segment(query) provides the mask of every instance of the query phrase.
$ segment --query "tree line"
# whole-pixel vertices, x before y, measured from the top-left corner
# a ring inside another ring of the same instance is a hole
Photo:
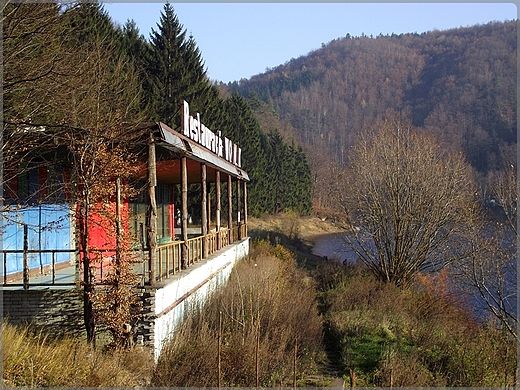
[[[244,169],[249,173],[248,210],[254,215],[292,209],[307,214],[311,212],[311,196],[310,171],[306,156],[301,147],[277,137],[275,128],[266,130],[259,125],[246,99],[236,94],[224,96],[220,88],[208,79],[203,59],[194,37],[189,35],[170,4],[165,5],[157,24],[147,40],[139,31],[134,21],[129,21],[123,26],[115,25],[100,4],[79,2],[34,4],[5,3],[2,10],[4,48],[4,115],[2,149],[5,165],[16,164],[13,175],[22,174],[22,161],[28,169],[39,158],[41,163],[50,158],[48,152],[56,143],[77,144],[77,132],[87,133],[92,151],[121,137],[122,124],[160,121],[175,129],[180,128],[180,108],[182,100],[188,101],[193,111],[200,113],[204,124],[231,139],[242,148]],[[34,137],[35,129],[45,129],[45,137]],[[9,180],[9,173],[5,170],[0,181],[6,184]],[[85,137],[81,142],[85,151]]]
[[[443,147],[451,151],[464,150],[468,160],[479,176],[480,185],[486,187],[490,175],[509,166],[511,159],[516,160],[517,126],[516,85],[517,21],[508,21],[419,34],[414,33],[353,37],[348,34],[342,38],[335,39],[318,49],[261,74],[239,82],[230,83],[229,87],[245,96],[255,95],[276,112],[280,119],[287,121],[298,131],[288,132],[308,150],[314,176],[318,176],[315,186],[315,200],[322,206],[328,206],[326,196],[331,183],[326,172],[347,163],[349,150],[364,127],[372,125],[392,111],[410,119],[414,127],[421,128],[438,138]]]

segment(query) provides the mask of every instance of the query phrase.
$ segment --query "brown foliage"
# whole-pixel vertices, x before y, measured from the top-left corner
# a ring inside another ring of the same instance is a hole
[[[282,382],[291,384],[294,345],[297,344],[298,361],[297,370],[300,376],[314,368],[314,359],[319,356],[321,336],[321,322],[317,312],[313,282],[297,269],[293,255],[281,246],[271,247],[266,242],[260,242],[249,258],[237,264],[227,285],[197,314],[192,314],[172,338],[161,354],[154,377],[154,384],[162,386],[217,386],[217,355],[219,335],[221,340],[221,374],[223,386],[254,386],[256,374],[256,355],[259,363],[259,381],[262,386],[278,385]],[[222,323],[219,331],[220,318]]]
[[[441,149],[434,139],[415,130],[410,123],[399,118],[391,117],[366,131],[351,151],[350,166],[339,179],[335,194],[336,205],[344,212],[345,222],[353,229],[346,236],[350,246],[362,260],[380,280],[407,285],[418,272],[434,271],[457,259],[459,255],[454,249],[461,233],[473,219],[475,184],[472,180],[471,170],[461,154],[450,154]]]

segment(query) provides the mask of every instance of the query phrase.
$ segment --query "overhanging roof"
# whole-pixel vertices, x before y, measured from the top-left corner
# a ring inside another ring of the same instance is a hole
[[[157,125],[159,129],[161,138],[158,143],[163,147],[177,153],[180,153],[191,159],[204,163],[220,171],[242,180],[249,181],[248,174],[244,170],[220,157],[214,153],[198,144],[181,134],[175,131],[168,126],[161,122],[160,121]]]

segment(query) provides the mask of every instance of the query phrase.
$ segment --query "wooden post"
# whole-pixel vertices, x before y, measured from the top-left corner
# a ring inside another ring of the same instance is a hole
[[[118,291],[121,272],[121,240],[122,236],[121,217],[121,179],[119,176],[116,180],[116,249],[115,258],[116,266],[115,272],[116,274],[115,283],[114,287]],[[113,310],[117,313],[119,305],[117,301]]]
[[[243,215],[244,213],[243,218],[245,227],[244,230],[244,231],[246,238],[248,234],[247,229],[247,218],[248,214],[247,205],[247,183],[245,180],[243,183],[243,208],[244,210]]]
[[[241,214],[241,185],[240,180],[237,179],[236,185],[237,197],[237,216],[238,236],[238,240],[242,239],[241,230],[241,225],[242,221]]]
[[[256,387],[258,390],[259,386],[259,359],[260,339],[260,327],[258,323],[257,326],[256,342],[255,357],[255,371]]]
[[[211,183],[208,183],[207,186],[207,232],[209,233],[211,230],[211,223],[212,215],[211,211],[212,207],[211,200]]]
[[[221,221],[220,220],[221,214],[220,216],[221,210],[221,197],[220,176],[220,171],[217,170],[216,173],[215,183],[216,201],[216,221],[217,243],[217,249],[220,249],[220,233],[219,233]]]
[[[120,251],[121,247],[121,236],[122,232],[121,221],[121,178],[118,177],[116,180],[116,264],[119,265],[120,263],[121,255]],[[115,271],[119,273],[119,270]]]
[[[183,242],[181,246],[181,268],[186,269],[188,265],[188,248],[187,244],[188,236],[188,208],[187,203],[188,199],[187,192],[188,194],[187,165],[187,160],[185,156],[181,160],[181,224],[182,240]]]
[[[232,241],[232,233],[231,229],[233,228],[232,217],[232,180],[231,175],[228,174],[228,183],[227,187],[228,195],[228,219],[229,239],[229,243],[233,242]]]
[[[150,285],[155,285],[155,276],[157,236],[157,209],[155,189],[157,184],[156,167],[156,155],[154,138],[152,133],[150,133],[148,156],[148,203],[149,201],[147,220],[147,235],[149,259],[149,281]]]
[[[217,387],[221,389],[221,354],[222,334],[222,313],[220,310],[219,315],[219,322],[218,343],[218,348],[217,352],[218,356],[218,364],[217,368],[218,374],[218,380]]]
[[[295,339],[294,351],[293,360],[293,388],[296,389],[297,381],[297,339]]]
[[[23,286],[24,290],[28,290],[29,288],[29,276],[28,255],[28,226],[25,224],[23,224],[23,230],[24,234],[23,241]]]
[[[207,168],[205,164],[201,164],[201,188],[202,192],[201,197],[201,219],[202,219],[201,223],[202,237],[203,235],[202,242],[202,258],[207,258],[208,254],[207,235],[208,231],[207,226],[208,221],[207,216]]]

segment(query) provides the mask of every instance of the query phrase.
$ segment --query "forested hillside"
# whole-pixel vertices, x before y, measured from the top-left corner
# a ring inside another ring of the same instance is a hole
[[[321,202],[331,177],[330,173],[334,165],[342,166],[346,163],[349,149],[361,129],[388,115],[397,115],[413,120],[413,125],[438,136],[445,148],[452,150],[463,150],[483,183],[490,172],[500,169],[512,159],[516,162],[516,100],[517,34],[516,21],[502,23],[494,22],[484,25],[418,34],[406,34],[371,37],[363,36],[338,38],[305,56],[294,59],[267,72],[228,86],[253,101],[262,101],[259,117],[266,119],[266,112],[273,110],[282,121],[288,121],[291,126],[285,126],[287,136],[292,136],[305,147],[312,165],[315,181],[315,198]]]
[[[8,3],[2,8],[3,36],[3,113],[4,125],[1,151],[7,164],[28,165],[37,153],[38,148],[45,150],[47,145],[29,145],[20,128],[53,129],[54,141],[63,137],[65,129],[78,129],[73,132],[97,136],[93,151],[99,150],[109,139],[121,141],[120,132],[124,124],[154,121],[161,121],[175,129],[180,128],[180,108],[183,100],[189,102],[192,112],[199,112],[203,123],[214,131],[220,131],[242,149],[242,163],[251,180],[248,193],[248,210],[253,216],[280,210],[293,210],[308,214],[311,210],[311,176],[305,153],[297,145],[284,142],[274,130],[268,133],[262,129],[246,100],[237,94],[224,95],[207,77],[204,61],[197,46],[195,37],[187,35],[187,30],[179,20],[172,5],[167,3],[157,19],[157,25],[148,39],[141,34],[132,20],[121,26],[115,25],[101,4],[83,2],[69,3],[65,6],[52,3]],[[8,179],[0,174],[0,183]]]

